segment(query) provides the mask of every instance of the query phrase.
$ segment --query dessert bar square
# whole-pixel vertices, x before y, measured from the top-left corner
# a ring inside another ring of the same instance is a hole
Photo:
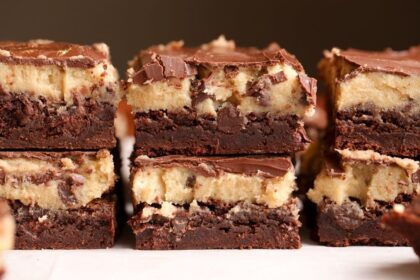
[[[84,150],[89,149],[112,148],[117,144],[114,134],[114,118],[119,97],[118,77],[117,72],[110,62],[108,47],[103,43],[86,46],[42,40],[25,42],[0,42],[0,149],[61,149]]]
[[[127,85],[127,100],[133,110],[136,129],[136,149],[142,154],[153,156],[173,154],[200,155],[231,154],[257,154],[266,153],[289,154],[303,149],[308,142],[303,127],[302,117],[313,114],[316,99],[316,81],[306,75],[302,66],[295,57],[275,44],[263,49],[236,47],[234,42],[221,38],[196,48],[185,47],[182,42],[173,42],[166,45],[154,46],[140,52],[130,63]]]
[[[136,211],[129,223],[136,237],[135,249],[191,249],[266,248],[300,248],[298,204],[292,193],[296,189],[293,165],[288,158],[278,157],[223,157],[219,158],[207,157],[167,156],[156,158],[141,156],[135,160],[132,172],[132,196]]]
[[[315,180],[313,189],[309,190],[308,195],[309,199],[317,205],[317,224],[316,235],[321,243],[332,246],[365,245],[408,245],[408,240],[401,234],[383,226],[382,219],[392,208],[396,204],[408,205],[420,191],[420,174],[419,163],[415,160],[393,157],[382,155],[371,150],[360,151],[354,150],[336,150],[336,153],[327,155],[322,170]]]
[[[405,51],[398,51],[386,50],[382,52],[373,52],[350,49],[346,50],[333,49],[331,52],[327,52],[320,66],[321,73],[329,88],[333,106],[333,120],[335,128],[335,137],[334,144],[336,149],[345,149],[362,150],[371,149],[383,154],[398,156],[415,157],[420,156],[420,45]]]

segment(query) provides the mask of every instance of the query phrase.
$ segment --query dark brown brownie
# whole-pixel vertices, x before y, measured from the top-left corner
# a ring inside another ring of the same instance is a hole
[[[403,112],[392,111],[388,112],[380,112],[374,109],[355,109],[337,113],[335,123],[335,148],[342,149],[362,150],[371,149],[383,154],[399,156],[415,157],[419,154],[420,148],[420,114],[407,118]]]
[[[114,128],[114,120],[116,108],[112,104],[100,102],[91,99],[81,100],[75,99],[74,105],[68,106],[64,104],[47,104],[46,100],[42,98],[35,99],[23,94],[15,94],[2,92],[0,88],[0,149],[75,149],[82,150],[106,148],[115,148],[116,142]]]
[[[202,117],[198,117],[192,112],[176,113],[170,114],[160,111],[135,114],[136,134],[136,155],[145,154],[151,156],[156,156],[174,154],[199,155],[214,154],[259,154],[268,152],[281,154],[285,153],[290,154],[302,150],[309,141],[304,130],[302,123],[298,118],[293,116],[283,117],[275,117],[269,114],[258,116],[248,116],[249,121],[245,126],[241,127],[243,120],[232,107],[218,112],[218,119]]]
[[[243,249],[247,248],[286,249],[295,249],[301,246],[299,233],[300,223],[297,216],[293,213],[296,201],[292,199],[289,203],[279,208],[269,208],[262,206],[247,204],[243,204],[240,211],[230,211],[231,207],[220,207],[212,205],[202,206],[202,211],[198,211],[191,214],[186,210],[177,212],[174,218],[170,219],[159,215],[154,215],[147,221],[142,220],[141,210],[128,221],[136,236],[135,248],[148,250],[155,249],[165,250],[178,249]]]
[[[36,206],[32,207],[26,206],[16,201],[9,202],[16,220],[16,234],[15,249],[83,249],[108,248],[114,245],[116,230],[116,206],[115,199],[108,199],[104,198],[92,201],[84,207],[75,209],[59,210],[48,210],[40,208]]]
[[[406,237],[416,253],[420,258],[420,196],[417,196],[413,201],[411,205],[407,207],[401,212],[393,211],[386,215],[385,215],[383,220],[385,224],[395,231]]]
[[[368,245],[397,246],[408,246],[408,240],[405,236],[388,228],[384,228],[382,221],[383,215],[389,212],[393,203],[377,203],[375,208],[368,208],[362,207],[357,201],[345,202],[340,205],[325,199],[317,208],[317,216],[316,237],[320,243],[330,246]],[[407,205],[411,199],[410,197],[400,197],[397,201]]]

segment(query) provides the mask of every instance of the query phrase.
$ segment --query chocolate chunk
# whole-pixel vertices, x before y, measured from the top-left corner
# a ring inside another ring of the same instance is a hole
[[[412,178],[411,178],[413,183],[420,183],[420,169],[418,169],[413,175],[412,173]]]
[[[305,104],[311,104],[315,105],[316,103],[317,82],[315,79],[309,77],[304,73],[299,73],[298,75],[299,81],[302,87],[307,94],[306,94],[304,98]]]
[[[180,57],[164,55],[160,55],[159,57],[161,62],[164,69],[164,74],[165,78],[169,78],[173,77],[178,78],[183,78],[197,74],[197,71],[195,67],[188,64],[181,58]]]
[[[258,80],[248,86],[246,94],[250,96],[255,97],[260,105],[265,106],[269,105],[270,100],[269,97],[272,85],[280,83],[286,81],[287,79],[283,71],[280,72],[272,75],[266,74],[262,75]]]
[[[82,186],[84,183],[84,178],[78,174],[74,174],[66,178],[58,184],[58,193],[60,197],[64,204],[70,206],[73,204],[77,203],[77,199],[75,195],[75,190],[78,186]]]
[[[186,187],[189,188],[193,188],[196,183],[196,177],[195,175],[192,175],[188,176],[188,177],[186,181]]]
[[[5,184],[6,179],[6,175],[5,171],[1,168],[0,169],[0,184],[3,185]]]
[[[163,72],[163,68],[159,63],[155,62],[156,63],[151,63],[143,66],[143,68],[135,74],[132,78],[134,83],[141,84],[143,84],[148,81],[159,81],[165,78]]]
[[[341,177],[341,178],[345,176],[345,171],[342,165],[341,159],[338,153],[330,153],[326,155],[325,156],[324,163],[326,168],[325,169],[328,175],[332,177]]]
[[[240,115],[240,113],[238,109],[230,105],[223,107],[218,113],[217,120],[217,129],[225,133],[231,134],[239,132],[244,126],[244,121],[245,121],[244,117]]]

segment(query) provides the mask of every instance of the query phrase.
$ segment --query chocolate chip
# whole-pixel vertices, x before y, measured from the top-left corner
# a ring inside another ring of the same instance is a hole
[[[196,183],[196,177],[195,175],[192,175],[188,176],[188,177],[186,181],[186,184],[185,184],[187,188],[193,188]]]

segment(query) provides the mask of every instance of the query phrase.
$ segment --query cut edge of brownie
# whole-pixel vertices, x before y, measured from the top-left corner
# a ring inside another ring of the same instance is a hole
[[[27,206],[17,201],[9,201],[14,216],[16,220],[16,228],[15,249],[84,249],[107,248],[112,247],[115,242],[117,223],[116,217],[117,213],[116,198],[111,196],[93,200],[84,207],[74,209],[52,210],[43,209],[37,206]]]
[[[302,122],[295,116],[273,116],[269,114],[264,114],[260,116],[253,115],[247,117],[248,121],[244,123],[243,117],[221,118],[196,117],[192,112],[174,113],[167,113],[163,110],[146,113],[136,113],[135,117],[136,131],[136,155],[160,156],[171,154],[200,155],[225,154],[260,154],[264,153],[285,154],[290,154],[304,149],[309,140],[306,135]]]
[[[67,105],[59,103],[50,104],[45,98],[34,98],[23,94],[5,93],[0,90],[0,140],[0,149],[59,149],[84,150],[106,148],[114,148],[116,144],[114,121],[116,113],[116,107],[110,103],[75,97],[73,105]]]
[[[202,210],[190,213],[186,210],[178,211],[174,217],[169,219],[160,215],[154,215],[145,222],[141,216],[141,209],[128,221],[136,237],[135,249],[144,250],[202,249],[296,249],[301,247],[299,231],[301,224],[299,220],[297,203],[296,199],[291,199],[288,203],[278,208],[269,208],[260,205],[240,203],[230,207],[200,204]]]
[[[399,195],[394,202],[376,202],[375,206],[369,208],[361,206],[358,200],[347,201],[340,205],[326,198],[316,206],[316,223],[312,235],[315,240],[324,245],[338,247],[342,247],[354,245],[391,246],[405,246],[410,245],[406,237],[390,229],[385,227],[382,221],[384,215],[390,211],[395,203],[400,203],[404,205],[409,204],[414,195]]]

